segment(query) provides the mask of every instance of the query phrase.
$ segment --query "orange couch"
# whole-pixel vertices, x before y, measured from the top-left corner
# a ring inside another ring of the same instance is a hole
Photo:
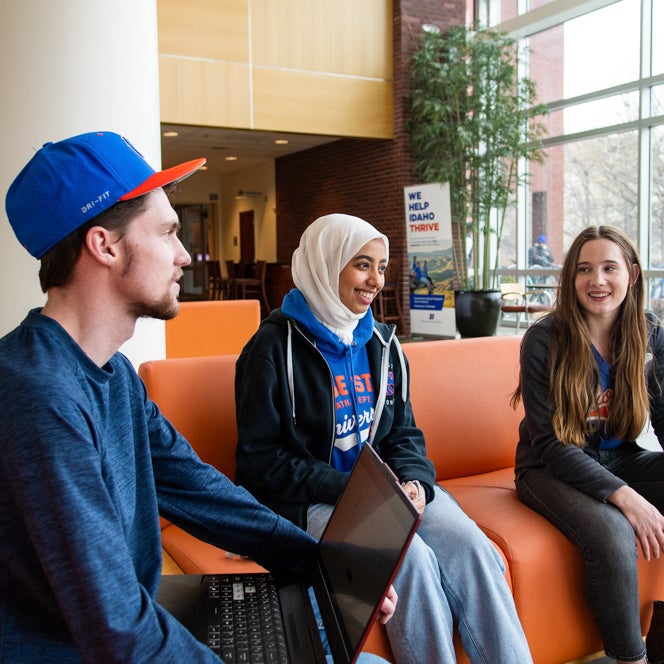
[[[145,384],[149,394],[163,413],[189,441],[203,460],[213,465],[232,478],[235,473],[235,446],[237,439],[235,412],[234,383],[236,355],[165,359],[145,362],[139,367],[139,373]],[[184,573],[213,573],[254,571],[262,569],[254,562],[237,556],[201,541],[162,518],[162,543],[166,560],[170,563],[163,572],[173,572],[172,562]],[[392,657],[383,625],[376,624],[364,648],[365,651],[381,654],[388,659]]]
[[[210,300],[181,302],[179,312],[176,317],[165,322],[165,336],[166,358],[178,358],[239,353],[258,328],[261,318],[260,302],[256,300],[247,299],[243,300]]]
[[[509,398],[517,383],[520,336],[506,336],[403,344],[411,369],[411,395],[416,422],[426,434],[428,455],[436,465],[438,481],[450,492],[493,542],[507,562],[507,577],[536,664],[559,664],[591,655],[602,650],[601,641],[585,601],[582,586],[582,560],[579,551],[545,519],[521,503],[515,494],[513,468],[518,424],[523,415],[521,406],[516,412],[509,407]],[[664,559],[648,563],[639,557],[640,590],[642,629],[647,632],[654,598],[664,598]]]
[[[520,336],[473,339],[430,341],[404,344],[404,351],[411,365],[411,395],[416,421],[426,434],[428,454],[437,467],[437,480],[450,491],[493,542],[505,561],[507,578],[536,664],[561,664],[599,652],[602,645],[583,597],[581,556],[571,543],[543,518],[519,502],[514,489],[513,466],[518,424],[523,412],[509,408],[509,397],[517,382]],[[154,361],[143,364],[139,371],[152,398],[204,459],[233,477],[235,469],[234,449],[237,438],[233,384],[236,355]],[[173,525],[163,521],[162,538],[165,551],[187,573],[222,571],[255,565],[199,541]],[[643,629],[648,625],[653,597],[664,598],[664,560],[646,563],[640,558],[639,563]],[[365,648],[393,661],[383,627],[376,625]],[[461,646],[457,645],[458,662],[469,662]]]

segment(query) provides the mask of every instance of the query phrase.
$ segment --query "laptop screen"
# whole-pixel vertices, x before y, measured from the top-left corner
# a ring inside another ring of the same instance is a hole
[[[364,445],[353,470],[353,476],[336,505],[334,514],[321,538],[319,549],[319,558],[323,573],[327,594],[333,607],[346,650],[350,657],[359,650],[368,633],[368,629],[379,609],[386,590],[391,582],[419,520],[419,515],[398,485],[396,478],[369,446]],[[330,641],[334,638],[327,630]]]

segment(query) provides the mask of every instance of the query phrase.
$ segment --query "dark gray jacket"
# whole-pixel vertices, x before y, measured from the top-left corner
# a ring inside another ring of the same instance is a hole
[[[599,500],[603,500],[626,483],[604,467],[596,460],[600,434],[589,434],[585,448],[562,444],[554,434],[550,413],[548,352],[552,336],[555,332],[554,316],[547,316],[531,327],[524,336],[521,348],[521,363],[522,397],[526,415],[519,427],[519,441],[516,453],[516,475],[531,467],[545,466],[557,477]],[[645,368],[650,398],[650,420],[660,443],[664,440],[664,381],[664,330],[658,319],[651,313],[647,313],[648,337],[648,354]]]

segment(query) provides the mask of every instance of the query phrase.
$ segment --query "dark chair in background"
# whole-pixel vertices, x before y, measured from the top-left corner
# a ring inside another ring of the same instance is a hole
[[[222,299],[223,283],[220,264],[220,260],[206,260],[206,266],[208,282],[208,300],[217,300]]]
[[[374,316],[378,321],[385,323],[396,323],[399,333],[405,333],[405,322],[403,316],[402,308],[401,265],[400,258],[390,261],[385,277],[385,283],[383,288],[376,297],[372,305]]]
[[[238,265],[229,259],[225,261],[227,276],[223,279],[222,286],[223,299],[235,299],[235,278],[239,276]]]
[[[266,278],[267,262],[264,260],[257,260],[253,276],[234,277],[233,281],[234,291],[234,297],[238,299],[258,299],[261,303],[262,311],[265,316],[269,315],[270,311],[270,306],[266,289]]]

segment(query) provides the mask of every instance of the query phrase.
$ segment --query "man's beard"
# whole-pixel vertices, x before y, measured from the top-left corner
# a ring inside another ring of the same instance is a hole
[[[129,303],[128,307],[130,313],[136,318],[154,318],[160,320],[169,320],[174,318],[179,312],[179,303],[177,299],[169,294],[163,297],[160,301],[146,303],[137,301]],[[127,244],[127,257],[123,272],[123,276],[128,277],[132,270],[134,258],[134,252],[131,246]]]
[[[177,299],[168,297],[159,302],[149,303],[145,303],[135,302],[130,305],[130,312],[137,318],[153,318],[161,320],[169,320],[174,318],[179,312],[179,303]]]

